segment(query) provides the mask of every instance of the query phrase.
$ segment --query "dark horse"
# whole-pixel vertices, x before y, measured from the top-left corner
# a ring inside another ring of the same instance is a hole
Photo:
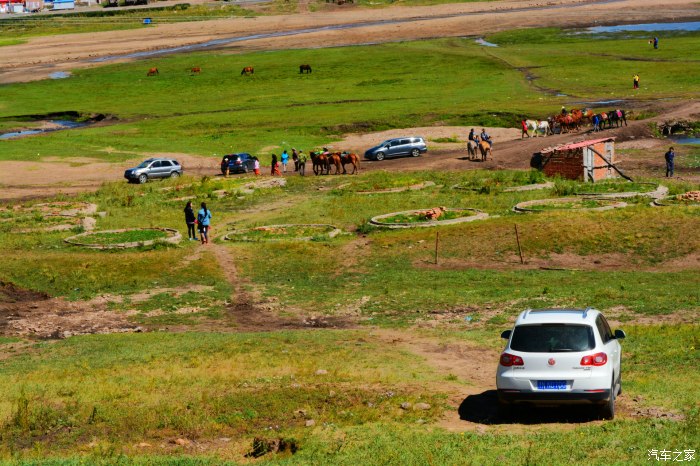
[[[241,72],[241,75],[245,75],[254,74],[254,68],[251,66],[247,66],[243,68]]]
[[[611,128],[613,124],[617,127],[621,127],[622,125],[627,126],[626,115],[624,110],[620,109],[612,110],[608,113],[608,124]]]
[[[303,72],[310,73],[312,72],[312,69],[310,65],[308,64],[303,64],[299,66],[299,70],[300,74],[305,73]]]
[[[330,166],[328,158],[324,153],[320,152],[311,152],[310,155],[312,162],[313,170],[316,175],[321,175],[325,174],[328,175],[330,170]]]
[[[347,173],[345,165],[349,163],[353,165],[353,170],[351,174],[355,174],[359,171],[360,165],[360,159],[357,154],[344,152],[340,154],[343,170],[343,174]]]

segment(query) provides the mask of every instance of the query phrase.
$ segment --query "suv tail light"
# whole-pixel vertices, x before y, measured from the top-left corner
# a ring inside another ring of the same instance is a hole
[[[516,366],[523,366],[524,364],[523,360],[521,357],[507,353],[502,353],[500,360],[500,364],[505,367]]]
[[[607,362],[607,354],[603,352],[602,352],[582,357],[580,364],[582,366],[604,366]]]

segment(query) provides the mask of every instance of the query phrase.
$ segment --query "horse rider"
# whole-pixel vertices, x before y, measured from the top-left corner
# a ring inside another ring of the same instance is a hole
[[[561,115],[566,116],[568,112],[565,107],[566,106],[562,106],[561,109]]]
[[[476,135],[475,134],[474,128],[472,128],[468,136],[468,140],[477,142],[475,140]]]
[[[492,147],[493,143],[490,136],[489,135],[486,131],[485,128],[482,128],[482,131],[480,135],[481,140],[487,142],[489,145],[489,147]]]

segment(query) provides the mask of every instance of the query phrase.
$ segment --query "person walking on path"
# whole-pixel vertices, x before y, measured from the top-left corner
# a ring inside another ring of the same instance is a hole
[[[260,176],[261,175],[260,168],[260,163],[258,158],[256,157],[254,157],[254,172],[256,176]]]
[[[193,210],[191,201],[187,201],[185,209],[184,207],[185,218],[188,230],[188,236],[189,240],[199,240],[196,236],[195,229],[196,218]]]
[[[668,151],[665,153],[666,169],[666,177],[673,177],[674,171],[674,161],[675,155],[674,148],[670,147]]]
[[[277,155],[273,153],[272,155],[271,166],[271,176],[281,176],[281,174],[279,168],[279,163],[277,157]]]
[[[298,156],[298,166],[299,172],[301,176],[305,176],[305,166],[307,161],[307,157],[305,153],[304,152],[300,150]]]
[[[283,172],[286,173],[287,171],[287,167],[289,156],[289,155],[286,150],[283,150],[282,154],[281,155],[281,163],[283,168]]]
[[[201,244],[208,244],[209,240],[208,235],[210,227],[210,221],[212,217],[211,211],[207,209],[206,203],[202,201],[201,208],[197,215],[197,219],[199,226],[200,236],[201,240]]]
[[[525,136],[530,137],[526,120],[521,120],[522,131],[521,138],[521,139]]]
[[[638,74],[635,74],[633,77],[633,89],[638,89],[639,87],[640,78]]]
[[[294,170],[296,173],[299,169],[299,160],[298,153],[295,148],[292,148],[292,159],[294,163]]]

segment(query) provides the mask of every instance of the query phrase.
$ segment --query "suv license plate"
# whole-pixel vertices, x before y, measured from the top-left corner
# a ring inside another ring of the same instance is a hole
[[[537,388],[540,390],[566,390],[567,386],[566,381],[541,381],[541,380],[537,382]]]

